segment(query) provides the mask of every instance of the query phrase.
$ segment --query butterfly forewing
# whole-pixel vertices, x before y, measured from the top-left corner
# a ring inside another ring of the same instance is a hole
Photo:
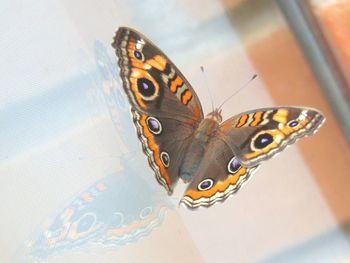
[[[251,167],[257,165],[262,161],[270,158],[283,150],[287,146],[293,143],[298,139],[315,133],[325,120],[324,116],[317,110],[308,108],[290,107],[276,107],[272,108],[267,108],[250,111],[240,114],[229,119],[222,124],[220,128],[220,135],[223,139],[232,149],[239,160],[243,165]]]
[[[165,54],[153,44],[144,36],[136,31],[129,28],[122,27],[118,29],[112,45],[116,50],[116,53],[119,59],[119,63],[124,89],[132,105],[137,109],[153,115],[174,118],[190,123],[197,124],[203,118],[203,114],[200,102],[195,92],[186,79]]]

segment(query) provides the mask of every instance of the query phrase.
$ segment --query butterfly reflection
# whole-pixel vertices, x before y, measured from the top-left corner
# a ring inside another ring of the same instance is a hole
[[[166,210],[172,206],[164,196],[162,192],[152,188],[147,182],[135,176],[136,171],[128,164],[124,171],[112,174],[95,183],[87,189],[79,194],[69,205],[61,210],[48,226],[39,235],[33,242],[28,242],[29,254],[36,258],[44,258],[65,251],[89,245],[107,247],[114,247],[121,246],[136,241],[140,238],[147,235],[156,227],[160,225],[163,221]]]
[[[41,230],[34,234],[30,240],[26,242],[26,251],[31,257],[43,259],[56,254],[78,248],[92,248],[118,247],[138,240],[142,237],[147,235],[156,227],[162,223],[165,213],[172,205],[161,190],[149,183],[142,176],[151,178],[150,174],[143,175],[139,172],[141,168],[138,164],[145,160],[142,154],[131,154],[130,149],[138,146],[133,146],[134,140],[128,140],[123,134],[130,134],[130,128],[134,132],[130,119],[130,113],[124,99],[119,91],[116,82],[117,75],[115,71],[117,67],[111,60],[104,46],[100,42],[96,42],[94,48],[98,72],[93,85],[101,88],[103,102],[107,106],[109,114],[118,135],[118,143],[121,147],[120,163],[124,166],[122,170],[108,175],[77,195],[72,202],[59,211]]]

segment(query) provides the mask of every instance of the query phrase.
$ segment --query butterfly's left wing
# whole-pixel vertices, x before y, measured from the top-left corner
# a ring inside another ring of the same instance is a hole
[[[251,175],[258,167],[258,166],[246,168],[239,163],[232,150],[220,137],[217,136],[212,138],[207,146],[207,150],[199,167],[191,182],[188,186],[180,202],[191,208],[196,208],[201,206],[208,207],[219,201],[223,201],[231,195],[239,190],[243,183],[246,182]]]
[[[229,119],[220,126],[219,135],[231,148],[242,165],[249,167],[255,166],[262,161],[269,159],[300,138],[314,134],[323,123],[325,119],[323,115],[317,110],[309,108],[291,107],[276,107],[274,108],[267,108],[250,111],[240,114]]]

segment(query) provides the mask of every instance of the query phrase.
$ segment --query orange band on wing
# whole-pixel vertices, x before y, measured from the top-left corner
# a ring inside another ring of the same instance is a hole
[[[263,112],[256,112],[253,116],[254,119],[253,122],[251,122],[250,126],[253,127],[257,126],[261,121],[262,119]]]
[[[171,92],[176,93],[178,88],[179,87],[183,84],[183,80],[178,76],[175,78],[176,79],[172,81],[170,87]]]
[[[245,124],[248,119],[249,115],[248,117],[248,114],[244,114],[246,115],[242,115],[238,121],[237,125],[236,126],[237,128],[241,127]]]
[[[190,189],[184,194],[194,200],[197,200],[204,197],[209,198],[213,196],[218,192],[223,192],[231,185],[235,185],[239,180],[242,175],[246,175],[248,171],[247,172],[247,168],[243,167],[242,167],[233,175],[229,174],[228,178],[224,181],[220,181],[215,184],[211,189],[203,191],[199,191],[192,189]]]
[[[184,91],[181,96],[182,103],[185,105],[187,105],[192,98],[192,93],[191,91],[187,89],[187,90]]]
[[[278,109],[278,111],[274,114],[272,118],[273,118],[273,120],[279,123],[281,123],[286,124],[287,122],[288,110],[284,109]]]
[[[150,70],[149,69],[152,67],[157,69],[160,71],[164,71],[167,63],[166,59],[162,56],[160,55],[156,55],[152,58],[148,60],[145,62],[134,57],[135,47],[135,41],[132,39],[130,39],[127,49],[129,58],[132,66],[137,68]]]
[[[145,115],[141,115],[139,122],[142,127],[143,133],[143,135],[147,138],[148,146],[153,153],[153,157],[155,162],[157,165],[160,171],[161,176],[165,179],[170,190],[171,183],[171,180],[168,174],[166,169],[163,164],[160,158],[160,153],[159,148],[157,144],[154,139],[154,135],[150,132],[146,123],[146,120],[147,116]]]
[[[165,58],[159,55],[154,56],[152,59],[147,60],[146,63],[155,68],[159,70],[160,71],[164,71],[166,66],[167,62]]]

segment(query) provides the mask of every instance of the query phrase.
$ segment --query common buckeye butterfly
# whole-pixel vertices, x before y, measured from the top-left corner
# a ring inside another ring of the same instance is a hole
[[[129,100],[134,123],[144,151],[159,183],[165,187],[169,195],[173,192],[174,187],[179,178],[189,184],[180,202],[191,208],[202,206],[210,206],[218,201],[222,201],[237,191],[259,166],[262,161],[270,159],[300,138],[315,133],[325,120],[324,116],[317,110],[304,107],[292,107],[288,106],[257,109],[239,114],[230,118],[222,123],[221,110],[217,109],[204,117],[200,101],[194,90],[182,74],[166,55],[142,34],[130,28],[121,27],[116,32],[112,46],[116,49],[123,86]]]

